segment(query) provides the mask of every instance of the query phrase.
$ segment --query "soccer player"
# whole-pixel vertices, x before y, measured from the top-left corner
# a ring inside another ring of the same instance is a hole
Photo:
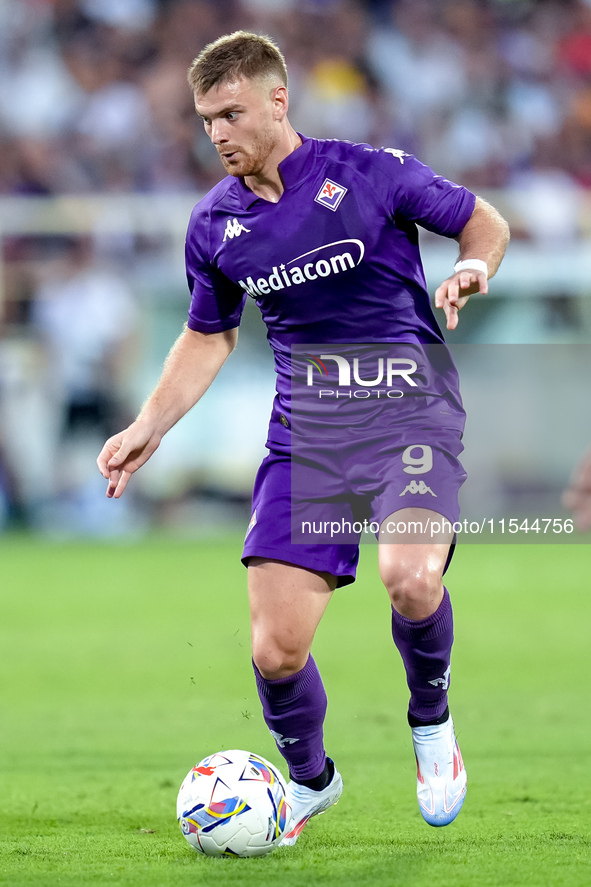
[[[170,350],[158,385],[131,426],[108,440],[97,461],[110,497],[121,497],[132,474],[151,457],[167,431],[202,397],[235,345],[246,297],[254,298],[265,320],[277,370],[277,391],[269,428],[268,450],[255,481],[252,516],[242,554],[248,573],[254,672],[266,722],[290,771],[288,800],[293,812],[283,844],[293,845],[309,819],[338,802],[343,779],[322,745],[326,695],[310,646],[335,587],[354,581],[359,547],[350,541],[310,544],[292,542],[290,461],[292,348],[310,343],[348,346],[362,343],[440,345],[444,340],[430,305],[418,248],[417,224],[459,242],[459,262],[434,295],[452,330],[471,293],[487,293],[487,279],[496,273],[508,241],[508,225],[491,206],[399,150],[308,138],[295,132],[288,120],[287,70],[279,49],[270,39],[242,31],[218,39],[201,52],[188,71],[196,109],[228,175],[197,204],[190,220],[186,244],[186,266],[191,295],[188,325]],[[458,490],[466,476],[459,461],[463,416],[457,389],[414,398],[408,421],[390,426],[378,444],[368,439],[361,481],[338,469],[331,476],[343,495],[365,498],[372,519],[380,524],[379,570],[392,604],[392,634],[403,660],[410,692],[408,716],[418,767],[417,791],[421,815],[433,826],[447,825],[458,815],[466,792],[466,776],[447,702],[453,634],[452,609],[442,578],[451,554],[452,529],[433,540],[398,542],[390,520],[458,520]]]

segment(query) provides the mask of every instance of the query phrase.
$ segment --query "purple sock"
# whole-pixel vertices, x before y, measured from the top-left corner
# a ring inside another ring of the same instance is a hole
[[[450,662],[453,639],[453,616],[451,603],[448,591],[444,587],[444,595],[441,603],[435,613],[423,620],[415,621],[401,615],[392,607],[392,633],[394,641],[402,657],[406,671],[408,685],[411,692],[409,707],[409,719],[415,719],[422,722],[428,722],[441,718],[447,707],[447,691],[450,681]]]
[[[264,719],[277,744],[279,750],[288,764],[290,775],[297,780],[310,780],[322,773],[326,759],[323,742],[323,726],[327,705],[326,693],[315,661],[310,654],[304,669],[290,676],[275,680],[265,680],[253,662],[258,692],[263,708]]]

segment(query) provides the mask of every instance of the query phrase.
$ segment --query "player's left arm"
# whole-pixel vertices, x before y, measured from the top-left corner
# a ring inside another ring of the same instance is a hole
[[[508,224],[496,209],[478,196],[470,218],[457,238],[459,245],[459,258],[454,270],[454,274],[445,280],[435,292],[435,306],[444,310],[449,330],[455,329],[458,323],[458,312],[466,303],[470,295],[480,292],[484,294],[488,293],[488,279],[492,278],[498,269],[506,250],[510,235]]]

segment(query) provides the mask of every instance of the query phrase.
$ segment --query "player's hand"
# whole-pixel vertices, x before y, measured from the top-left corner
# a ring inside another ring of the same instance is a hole
[[[573,513],[577,528],[584,531],[591,529],[591,448],[584,455],[574,470],[567,488],[562,495],[562,504]]]
[[[107,440],[97,459],[97,464],[101,473],[108,482],[106,494],[108,498],[119,498],[123,493],[132,474],[146,462],[159,446],[161,439],[153,430],[137,420],[125,430],[115,435]]]
[[[435,307],[444,309],[448,331],[456,328],[458,324],[458,313],[464,306],[471,295],[479,292],[485,295],[488,291],[488,280],[483,271],[467,269],[462,271],[455,273],[441,284],[435,292]]]

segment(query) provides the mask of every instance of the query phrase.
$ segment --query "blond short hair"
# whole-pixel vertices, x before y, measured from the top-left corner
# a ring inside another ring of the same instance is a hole
[[[242,77],[249,79],[260,77],[275,78],[287,87],[288,78],[285,60],[277,45],[268,37],[240,30],[228,35],[224,35],[206,46],[194,60],[188,71],[188,81],[194,93],[204,95],[214,86],[222,83],[231,82]]]

